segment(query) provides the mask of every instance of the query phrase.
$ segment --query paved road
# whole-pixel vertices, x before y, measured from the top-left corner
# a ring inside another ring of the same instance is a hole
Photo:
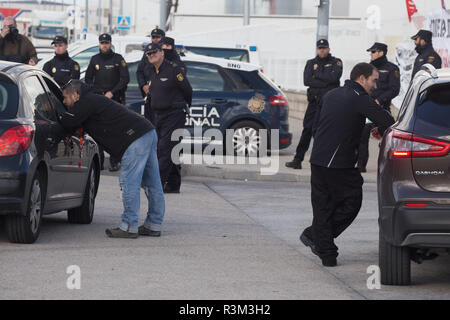
[[[316,257],[298,241],[299,230],[311,222],[311,213],[308,184],[288,183],[241,182],[193,178],[185,179],[181,195],[170,195],[166,197],[167,207],[165,230],[162,238],[154,239],[141,237],[137,240],[107,239],[103,229],[117,225],[121,211],[120,192],[116,177],[103,175],[93,224],[86,226],[68,225],[65,213],[45,218],[40,239],[35,245],[14,245],[7,242],[4,232],[0,232],[0,299],[190,299],[337,299],[450,298],[450,258],[446,256],[421,266],[413,266],[414,286],[403,288],[384,287],[380,290],[371,291],[366,288],[367,267],[377,263],[376,185],[366,184],[364,207],[357,221],[338,241],[340,248],[339,267],[325,270]],[[66,268],[70,265],[78,265],[81,269],[81,290],[68,290]]]

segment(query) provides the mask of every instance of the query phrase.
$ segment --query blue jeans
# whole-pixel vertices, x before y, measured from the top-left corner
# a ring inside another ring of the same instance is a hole
[[[144,189],[148,199],[148,208],[147,217],[144,226],[153,231],[161,231],[165,210],[165,201],[159,171],[157,152],[157,135],[155,130],[152,130],[135,141],[127,148],[121,160],[121,165],[119,181],[121,186],[124,209],[120,229],[134,233],[138,233],[138,223],[140,212],[140,191],[141,187]]]

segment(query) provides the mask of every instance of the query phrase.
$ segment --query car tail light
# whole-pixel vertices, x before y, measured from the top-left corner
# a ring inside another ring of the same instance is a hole
[[[428,206],[428,204],[426,203],[406,203],[405,206],[411,208],[423,208]]]
[[[283,96],[279,95],[269,96],[269,101],[271,106],[283,107],[287,107],[288,106],[288,102],[286,98]]]
[[[33,138],[34,132],[33,127],[26,125],[19,126],[13,127],[4,132],[0,137],[0,157],[4,157],[17,155],[23,153],[27,150],[31,143]]]
[[[411,133],[404,132],[396,130],[391,131],[392,136],[391,149],[393,158],[408,158],[431,157],[439,157],[446,156],[450,151],[450,143],[441,141],[424,138],[416,136]]]

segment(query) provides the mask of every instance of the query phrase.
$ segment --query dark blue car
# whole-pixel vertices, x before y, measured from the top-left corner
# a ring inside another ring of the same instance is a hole
[[[278,87],[261,72],[257,66],[241,62],[196,55],[188,55],[181,58],[187,66],[187,76],[193,88],[193,102],[186,120],[186,129],[190,132],[190,136],[184,136],[183,143],[200,144],[204,146],[210,143],[221,144],[225,147],[224,140],[216,137],[212,139],[207,136],[211,129],[219,129],[224,138],[227,129],[231,129],[233,146],[235,153],[248,155],[258,151],[261,145],[262,129],[266,129],[268,133],[268,146],[271,150],[288,148],[292,142],[292,135],[289,131],[288,119],[289,113],[288,103],[285,95]],[[127,104],[136,111],[143,114],[144,101],[136,80],[136,70],[142,54],[137,54],[127,57],[131,79],[127,93]],[[279,130],[278,146],[270,144],[272,130]],[[204,132],[200,137],[198,132]]]

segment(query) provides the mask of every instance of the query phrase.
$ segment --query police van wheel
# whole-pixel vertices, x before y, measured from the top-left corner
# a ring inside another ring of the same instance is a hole
[[[381,274],[381,284],[385,285],[402,286],[406,286],[411,284],[411,271],[410,248],[406,247],[401,247],[395,246],[385,241],[381,231],[379,232],[379,263]]]
[[[93,165],[90,170],[84,196],[83,204],[80,207],[68,210],[68,217],[69,223],[76,224],[90,224],[93,219],[95,203],[96,192],[97,188],[96,169],[95,165]]]
[[[259,156],[262,138],[264,138],[268,141],[267,137],[261,137],[262,133],[260,130],[264,129],[264,127],[258,123],[253,121],[242,121],[233,125],[230,129],[234,130],[233,137],[233,143],[234,155],[237,156],[255,157]]]

